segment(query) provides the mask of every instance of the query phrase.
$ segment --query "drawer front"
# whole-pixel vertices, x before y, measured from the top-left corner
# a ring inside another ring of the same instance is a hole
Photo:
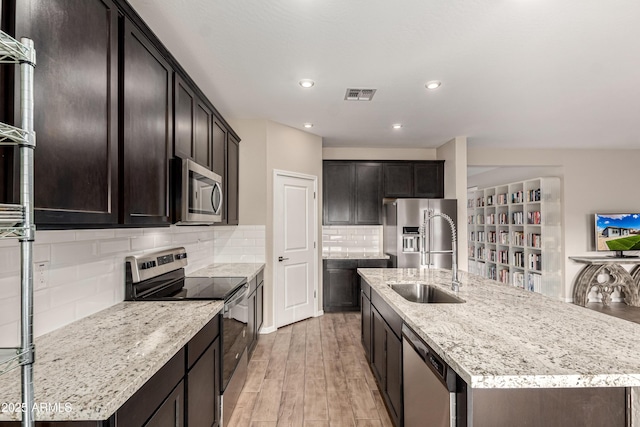
[[[220,329],[220,315],[218,314],[192,338],[186,346],[187,352],[188,368],[190,369],[200,356],[215,339],[219,335]]]
[[[373,306],[377,309],[381,316],[389,326],[395,335],[399,338],[401,338],[402,330],[402,319],[382,298],[376,291],[372,289],[371,292],[371,302]]]
[[[325,268],[330,269],[357,269],[358,265],[358,260],[343,260],[327,259],[329,260],[324,260]]]

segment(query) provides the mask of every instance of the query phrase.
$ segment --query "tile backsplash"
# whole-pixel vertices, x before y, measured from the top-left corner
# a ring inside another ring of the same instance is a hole
[[[322,231],[322,247],[323,255],[341,254],[350,253],[380,253],[383,251],[382,234],[383,233],[382,226],[323,226]]]
[[[118,303],[124,299],[124,260],[126,256],[153,251],[175,246],[184,246],[189,254],[189,264],[186,269],[187,274],[215,262],[264,262],[265,246],[265,226],[222,226],[218,227],[196,226],[183,227],[172,226],[167,228],[91,230],[36,231],[33,254],[34,264],[42,266],[39,271],[34,271],[34,335],[38,336]],[[20,263],[19,242],[15,240],[0,240],[0,347],[13,347],[19,344],[20,296]]]

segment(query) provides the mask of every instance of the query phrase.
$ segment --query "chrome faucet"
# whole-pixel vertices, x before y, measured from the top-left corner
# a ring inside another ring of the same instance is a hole
[[[426,258],[427,253],[426,246],[426,228],[429,222],[432,218],[439,217],[443,218],[449,225],[451,230],[452,246],[451,254],[452,256],[452,281],[451,288],[454,292],[458,292],[461,285],[461,283],[458,278],[457,255],[457,234],[454,222],[452,218],[446,214],[442,213],[435,213],[429,209],[423,209],[423,222],[420,228],[421,246],[421,265],[423,266],[428,265]]]

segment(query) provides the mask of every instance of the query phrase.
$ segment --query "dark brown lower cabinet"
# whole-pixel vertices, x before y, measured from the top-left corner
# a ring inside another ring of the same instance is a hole
[[[361,338],[363,347],[365,352],[365,356],[370,363],[371,359],[371,306],[370,299],[363,288],[361,291]]]
[[[180,427],[184,426],[184,381],[181,381],[171,394],[166,399],[163,403],[157,410],[148,422],[144,424],[144,427]]]
[[[326,312],[347,311],[358,310],[359,304],[359,282],[357,272],[357,260],[323,260],[323,310]]]
[[[162,413],[170,413],[173,405],[169,398],[173,396],[172,402],[184,402],[184,385],[183,380],[185,372],[185,357],[186,351],[184,347],[148,381],[126,402],[116,412],[113,418],[115,427],[138,427],[146,425],[161,425],[159,424],[146,424],[154,419],[155,414],[162,409]],[[180,404],[178,411],[183,411],[184,404]],[[173,426],[176,424],[168,424]]]
[[[369,353],[369,362],[392,421],[396,427],[402,426],[403,403],[402,394],[402,351],[401,330],[402,320],[377,294],[374,290],[371,290],[371,301],[366,297],[367,287],[363,286],[362,299],[363,303],[362,307],[363,343],[365,347],[365,353]],[[368,325],[366,319],[370,319]]]
[[[263,323],[263,304],[264,300],[263,285],[263,271],[260,271],[256,277],[251,280],[249,288],[248,307],[248,319],[247,330],[249,335],[248,346],[248,354],[250,359],[257,344],[259,335],[259,331]]]
[[[359,268],[385,268],[389,267],[389,260],[385,259],[353,259],[349,260],[339,259],[325,259],[323,262],[323,310],[327,312],[350,311],[358,311],[360,307],[360,280],[356,270]]]
[[[220,341],[217,337],[189,371],[187,374],[187,425],[193,427],[203,426],[204,427],[210,427],[216,425],[220,420],[220,382],[218,373],[220,370]]]

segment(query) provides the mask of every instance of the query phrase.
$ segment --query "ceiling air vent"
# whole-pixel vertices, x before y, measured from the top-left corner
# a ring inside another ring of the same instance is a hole
[[[347,89],[344,99],[348,101],[371,101],[377,89]]]

